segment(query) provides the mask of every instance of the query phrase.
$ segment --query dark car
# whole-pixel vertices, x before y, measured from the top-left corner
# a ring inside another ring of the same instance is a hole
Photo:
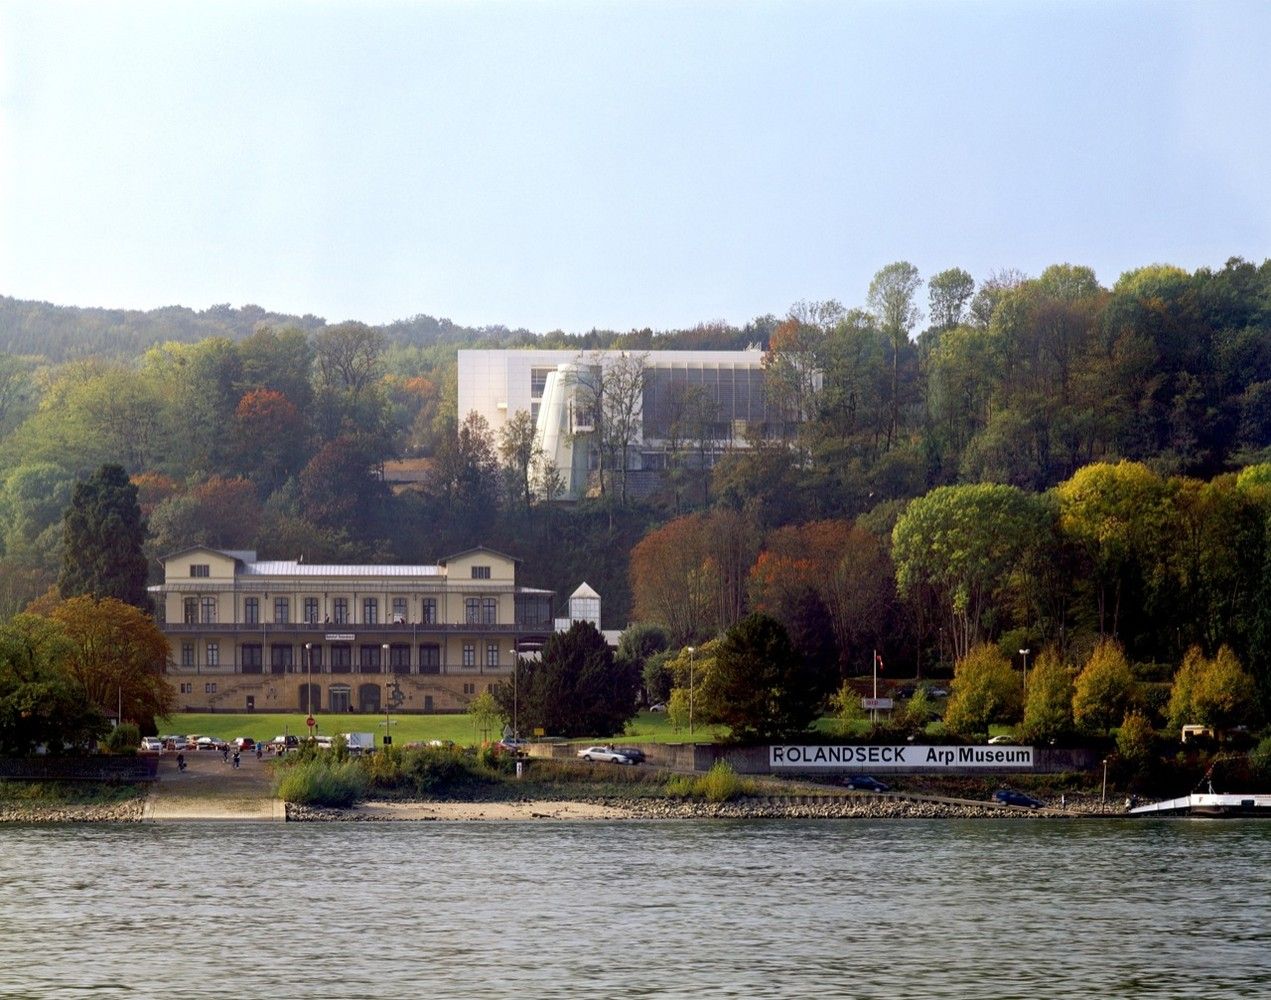
[[[888,785],[869,775],[854,775],[847,778],[844,783],[848,789],[878,792],[886,792],[890,790]]]
[[[633,763],[638,764],[644,763],[646,759],[646,755],[643,750],[635,747],[625,746],[618,746],[615,749],[629,758]]]
[[[999,789],[993,793],[992,800],[998,803],[1033,808],[1037,808],[1043,805],[1041,801],[1017,790],[1009,789]]]

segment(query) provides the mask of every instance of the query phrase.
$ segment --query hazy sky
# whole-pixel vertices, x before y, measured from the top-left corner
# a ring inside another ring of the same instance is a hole
[[[273,310],[382,322],[419,313],[537,330],[682,326],[785,312],[795,300],[835,298],[861,306],[872,274],[892,260],[911,260],[925,276],[958,265],[979,279],[1004,266],[1035,274],[1053,262],[1089,264],[1109,286],[1124,270],[1155,262],[1218,267],[1235,254],[1259,261],[1271,254],[1271,3],[858,3],[838,2],[278,3],[0,2],[0,294],[65,304],[134,307],[255,303]]]

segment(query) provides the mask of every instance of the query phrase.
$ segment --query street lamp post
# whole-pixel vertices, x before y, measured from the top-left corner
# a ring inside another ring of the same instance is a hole
[[[513,737],[514,740],[519,740],[519,657],[516,649],[510,650],[513,662],[514,696]]]
[[[384,686],[385,730],[385,736],[383,742],[383,746],[391,745],[392,741],[391,736],[390,704],[388,694],[388,685],[386,682]],[[381,647],[382,651],[382,661],[381,668],[387,675],[389,668],[389,657],[390,647],[388,643],[383,643]]]
[[[1106,804],[1107,773],[1108,767],[1108,758],[1103,758],[1103,778],[1101,796],[1101,803]]]
[[[312,643],[307,642],[304,644],[306,667],[305,708],[309,718],[313,717],[311,673],[312,655]],[[313,739],[313,726],[309,724],[309,738]]]
[[[1024,648],[1019,650],[1020,653],[1023,658],[1023,693],[1026,703],[1027,693],[1027,658],[1032,649]]]
[[[689,718],[690,728],[690,737],[694,731],[694,661],[695,647],[688,645],[687,649],[690,659],[690,714]]]

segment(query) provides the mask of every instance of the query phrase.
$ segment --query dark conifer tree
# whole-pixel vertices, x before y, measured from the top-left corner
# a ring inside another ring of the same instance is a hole
[[[152,611],[152,603],[146,591],[147,567],[143,546],[146,530],[139,507],[137,490],[121,465],[105,464],[87,479],[76,484],[69,507],[63,517],[64,555],[58,585],[63,599],[88,594],[98,599],[112,597],[148,612]]]

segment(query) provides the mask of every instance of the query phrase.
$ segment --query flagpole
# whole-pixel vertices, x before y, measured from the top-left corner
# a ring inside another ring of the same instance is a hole
[[[873,651],[873,691],[874,707],[871,708],[871,721],[876,724],[877,718],[877,678],[878,656],[876,648]]]

